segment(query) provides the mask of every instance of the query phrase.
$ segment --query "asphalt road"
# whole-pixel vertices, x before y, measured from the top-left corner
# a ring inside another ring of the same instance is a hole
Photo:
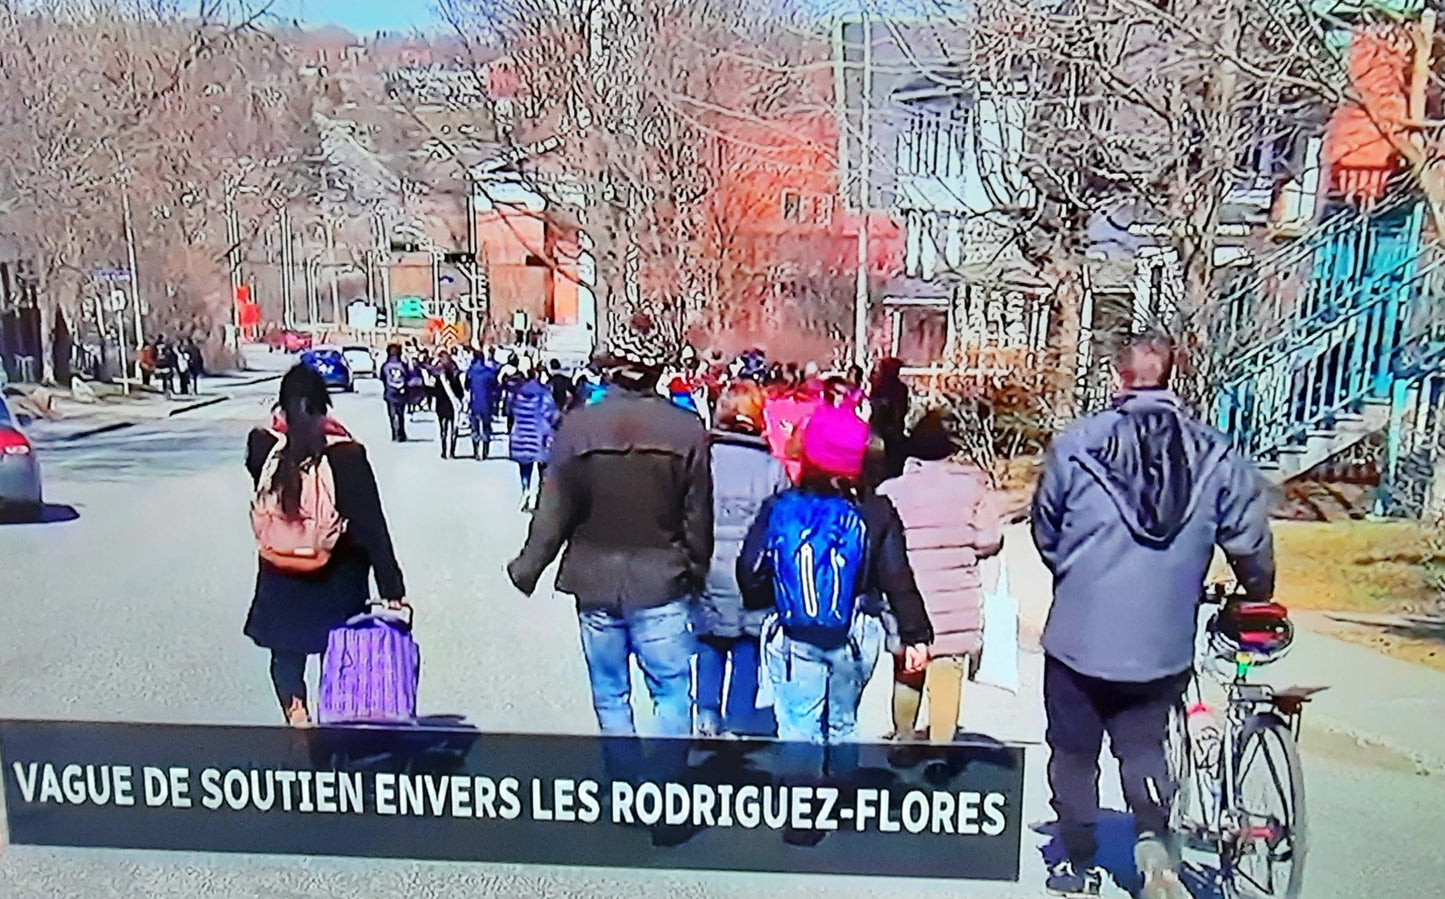
[[[49,502],[75,511],[74,520],[0,528],[0,716],[270,724],[278,717],[266,672],[266,655],[240,634],[255,571],[246,511],[250,488],[240,462],[246,429],[263,420],[273,385],[261,385],[228,402],[174,419],[62,444],[40,444]],[[543,587],[532,600],[515,594],[501,569],[525,535],[514,471],[509,462],[440,461],[431,422],[413,424],[414,444],[391,445],[375,384],[365,383],[359,395],[338,397],[338,414],[368,445],[418,618],[415,632],[427,659],[419,703],[424,714],[461,714],[484,730],[593,733],[595,728],[571,604]],[[1022,883],[1005,885],[728,873],[663,873],[616,870],[6,847],[0,854],[0,897],[358,897],[491,895],[524,897],[670,895],[681,897],[1021,897],[1042,895],[1041,837],[1027,836]],[[1349,746],[1318,740],[1306,743],[1312,847],[1306,897],[1413,897],[1435,894],[1445,882],[1445,858],[1435,832],[1445,803],[1445,785]],[[1008,739],[1036,740],[1041,732],[1036,657],[1026,657],[1020,697],[976,687],[966,700],[968,728]],[[880,670],[864,699],[863,733],[876,736],[887,729],[887,671]],[[1026,820],[1049,821],[1041,749],[1030,750]],[[1121,805],[1105,774],[1105,804]]]

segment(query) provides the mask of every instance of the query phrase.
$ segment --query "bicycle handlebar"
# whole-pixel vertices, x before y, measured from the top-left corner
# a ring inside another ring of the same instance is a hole
[[[1221,581],[1205,585],[1201,598],[1201,602],[1206,605],[1215,605],[1222,606],[1231,599],[1242,598],[1242,594],[1238,586]]]

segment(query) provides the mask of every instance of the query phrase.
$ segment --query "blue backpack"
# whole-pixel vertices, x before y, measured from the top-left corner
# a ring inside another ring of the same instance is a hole
[[[867,551],[865,522],[854,504],[842,497],[822,496],[794,489],[781,495],[772,506],[769,523],[775,605],[780,623],[788,635],[826,648],[841,645],[847,640],[859,599],[858,586]]]

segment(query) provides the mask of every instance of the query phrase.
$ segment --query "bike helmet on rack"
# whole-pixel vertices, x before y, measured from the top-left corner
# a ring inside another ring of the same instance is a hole
[[[1292,643],[1294,631],[1285,606],[1272,602],[1234,601],[1226,604],[1217,614],[1211,624],[1212,643],[1219,653],[1231,656],[1242,652],[1252,655],[1260,661],[1272,661],[1282,656]]]

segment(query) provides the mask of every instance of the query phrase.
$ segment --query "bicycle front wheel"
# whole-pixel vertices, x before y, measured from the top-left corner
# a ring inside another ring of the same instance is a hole
[[[1306,812],[1303,775],[1294,735],[1286,723],[1275,714],[1260,714],[1248,720],[1243,727],[1235,754],[1230,802],[1235,826],[1224,877],[1234,895],[1246,899],[1297,899],[1301,892],[1307,845]]]

